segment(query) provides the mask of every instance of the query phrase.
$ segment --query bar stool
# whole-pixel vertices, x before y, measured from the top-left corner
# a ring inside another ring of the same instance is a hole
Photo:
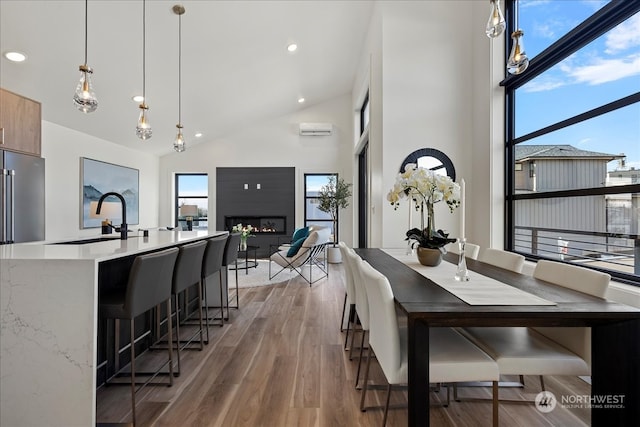
[[[178,252],[177,247],[165,250],[137,256],[134,261],[129,273],[126,289],[116,292],[105,294],[101,299],[99,306],[101,314],[108,319],[128,319],[130,323],[130,354],[132,421],[135,426],[136,419],[135,409],[136,405],[136,392],[148,384],[173,386],[173,360],[172,351],[173,345],[171,316],[168,316],[168,361],[164,363],[143,383],[136,383],[135,356],[135,318],[166,301],[169,314],[171,309],[171,296],[173,272]],[[169,364],[169,383],[151,383],[163,367]],[[136,390],[136,384],[141,384],[140,389]],[[117,358],[119,348],[115,348]],[[116,327],[115,334],[119,333]]]
[[[175,314],[176,318],[175,326],[176,328],[176,341],[178,369],[176,373],[177,377],[181,371],[181,364],[180,351],[187,348],[198,334],[200,335],[200,343],[199,350],[202,350],[204,346],[204,330],[202,310],[203,298],[202,286],[200,284],[202,263],[207,244],[206,240],[184,245],[180,247],[173,274],[172,287],[172,299],[174,302],[174,307],[171,316]],[[181,341],[180,336],[180,322],[179,295],[192,286],[198,284],[198,313],[199,327],[188,339]]]
[[[241,233],[230,233],[228,236],[224,250],[222,265],[227,271],[226,290],[227,288],[227,315],[225,320],[229,320],[229,300],[228,296],[229,282],[228,276],[229,272],[228,266],[235,263],[235,277],[236,293],[235,291],[236,305],[231,308],[239,309],[238,280],[238,267],[237,262],[239,245],[241,237]],[[219,273],[222,275],[222,269]],[[221,278],[222,283],[222,277]]]
[[[212,238],[207,240],[207,244],[203,259],[201,271],[201,286],[203,287],[204,305],[206,313],[206,325],[207,337],[205,343],[209,343],[209,306],[207,296],[207,278],[221,271],[225,246],[227,241],[227,235]],[[222,327],[224,322],[223,290],[222,283],[220,280],[220,326]]]

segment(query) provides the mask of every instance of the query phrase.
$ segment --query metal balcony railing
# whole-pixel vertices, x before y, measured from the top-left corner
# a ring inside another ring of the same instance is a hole
[[[608,272],[626,282],[640,286],[640,237],[636,234],[624,234],[608,232],[602,232],[521,226],[516,226],[514,236],[514,251],[526,256],[564,261],[589,267]]]

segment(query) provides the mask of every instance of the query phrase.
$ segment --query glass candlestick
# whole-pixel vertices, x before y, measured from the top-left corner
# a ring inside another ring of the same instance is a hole
[[[406,251],[406,255],[413,255],[414,253],[414,251],[412,243],[409,241],[408,240]]]
[[[465,249],[466,239],[462,238],[464,239],[459,239],[458,246],[459,244],[459,260],[457,270],[455,276],[455,280],[460,281],[469,281],[469,276],[466,264]]]

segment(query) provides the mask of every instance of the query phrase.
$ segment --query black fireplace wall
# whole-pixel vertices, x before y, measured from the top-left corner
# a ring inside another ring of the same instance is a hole
[[[295,168],[291,167],[220,168],[216,168],[216,229],[221,230],[226,230],[225,217],[285,217],[286,231],[281,235],[259,234],[249,239],[248,244],[260,247],[257,252],[258,257],[265,258],[269,256],[270,245],[277,245],[282,239],[292,235],[295,225]]]

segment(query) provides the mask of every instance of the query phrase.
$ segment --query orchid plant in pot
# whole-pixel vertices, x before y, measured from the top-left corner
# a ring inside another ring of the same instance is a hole
[[[415,203],[415,209],[420,212],[421,228],[412,228],[406,232],[406,240],[410,242],[412,248],[418,247],[418,257],[421,263],[428,265],[438,265],[446,252],[445,245],[455,242],[457,239],[449,238],[447,233],[435,227],[434,203],[445,202],[452,213],[460,204],[460,186],[447,176],[437,174],[429,169],[418,167],[414,164],[408,164],[403,172],[397,175],[394,185],[387,195],[387,199],[397,211],[402,199],[407,198],[410,203]],[[425,228],[425,212],[427,221]]]

